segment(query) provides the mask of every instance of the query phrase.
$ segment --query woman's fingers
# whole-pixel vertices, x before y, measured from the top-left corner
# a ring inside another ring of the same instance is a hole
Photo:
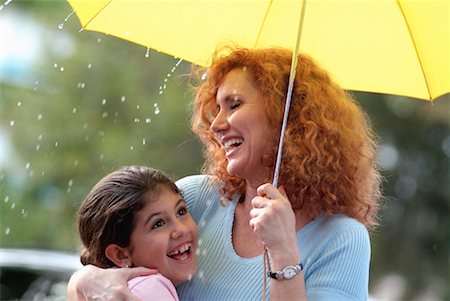
[[[142,267],[132,268],[102,269],[92,265],[88,265],[83,267],[72,275],[68,285],[67,292],[68,299],[73,301],[96,300],[139,300],[136,296],[132,294],[127,285],[127,281],[135,277],[149,275],[157,273],[157,270],[150,269]]]

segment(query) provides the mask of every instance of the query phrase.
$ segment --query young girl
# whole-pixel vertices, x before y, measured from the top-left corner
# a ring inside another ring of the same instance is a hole
[[[191,278],[196,271],[196,253],[198,242],[198,236],[196,224],[188,212],[185,202],[179,190],[170,178],[162,172],[151,168],[139,166],[132,166],[120,169],[107,175],[95,185],[81,205],[77,215],[78,229],[80,237],[85,247],[81,254],[81,262],[85,265],[90,264],[104,268],[116,267],[123,268],[142,266],[159,270],[159,274],[134,278],[127,283],[134,294],[144,300],[179,300],[174,287]]]

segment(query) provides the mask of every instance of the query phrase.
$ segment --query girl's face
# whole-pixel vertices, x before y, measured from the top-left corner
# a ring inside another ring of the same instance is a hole
[[[135,215],[135,227],[131,234],[129,249],[133,266],[142,266],[158,269],[160,273],[177,285],[193,277],[196,271],[196,254],[198,243],[198,239],[197,226],[187,210],[186,203],[179,194],[175,193],[162,185],[160,194],[158,200],[148,202],[146,206]]]
[[[228,161],[227,170],[231,175],[236,175],[247,180],[267,180],[268,176],[268,170],[262,163],[263,156],[268,154],[271,145],[272,129],[270,128],[268,120],[264,110],[263,101],[264,97],[244,70],[240,69],[233,69],[224,78],[217,91],[216,100],[218,108],[218,112],[211,125],[211,129],[216,135],[217,140],[221,143],[226,152],[226,156]]]

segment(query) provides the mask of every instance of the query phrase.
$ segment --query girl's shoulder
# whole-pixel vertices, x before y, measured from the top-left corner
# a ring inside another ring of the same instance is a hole
[[[137,296],[143,300],[168,300],[179,301],[178,296],[175,287],[169,279],[158,273],[152,275],[136,277],[128,281],[128,286],[133,294]]]

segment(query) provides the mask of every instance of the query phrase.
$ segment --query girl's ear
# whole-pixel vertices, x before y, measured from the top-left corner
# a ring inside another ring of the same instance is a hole
[[[105,254],[107,258],[113,262],[117,267],[131,267],[132,265],[131,255],[129,251],[126,248],[118,246],[117,244],[110,244],[106,247],[105,252]]]

